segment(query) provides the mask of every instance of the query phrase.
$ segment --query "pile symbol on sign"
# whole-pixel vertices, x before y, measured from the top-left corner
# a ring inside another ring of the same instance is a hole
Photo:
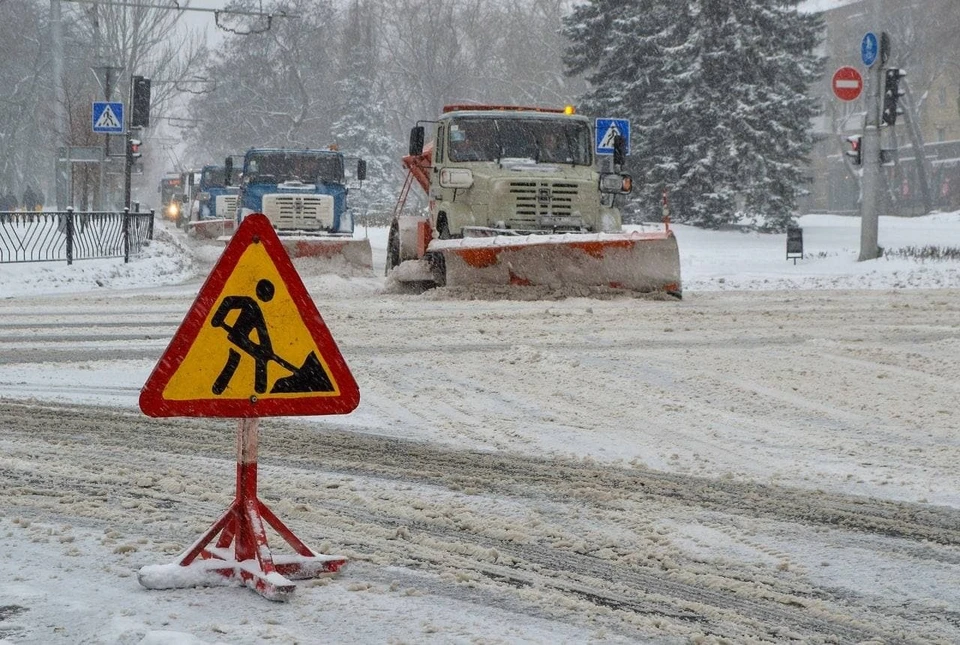
[[[340,414],[352,411],[359,404],[359,390],[336,345],[267,218],[259,214],[246,217],[200,291],[193,306],[141,392],[140,408],[150,416],[254,417],[284,415]]]

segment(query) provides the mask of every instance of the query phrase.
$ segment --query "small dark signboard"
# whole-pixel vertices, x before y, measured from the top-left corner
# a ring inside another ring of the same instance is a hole
[[[787,231],[786,250],[786,259],[793,259],[795,265],[797,259],[803,259],[803,232],[801,227],[788,227]]]

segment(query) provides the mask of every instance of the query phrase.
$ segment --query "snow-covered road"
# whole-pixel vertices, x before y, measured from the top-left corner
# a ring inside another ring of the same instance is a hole
[[[478,294],[439,291],[417,296],[382,292],[383,279],[322,277],[305,268],[304,279],[361,388],[361,406],[348,417],[262,420],[260,487],[263,498],[307,542],[353,560],[340,578],[300,586],[292,604],[262,608],[265,601],[244,590],[144,591],[132,575],[142,565],[166,562],[202,532],[232,498],[235,426],[226,420],[146,419],[136,408],[139,389],[191,303],[199,284],[0,300],[0,517],[0,556],[6,565],[43,557],[63,561],[56,580],[79,589],[93,577],[114,589],[96,611],[75,597],[59,598],[40,577],[0,581],[0,605],[23,607],[0,619],[0,638],[33,642],[132,642],[169,630],[213,642],[258,642],[268,634],[282,642],[466,642],[477,636],[489,642],[710,642],[710,636],[734,641],[960,642],[960,448],[955,423],[959,410],[954,366],[960,361],[960,293],[950,290],[688,292],[683,302],[621,297],[535,301],[472,298]]]

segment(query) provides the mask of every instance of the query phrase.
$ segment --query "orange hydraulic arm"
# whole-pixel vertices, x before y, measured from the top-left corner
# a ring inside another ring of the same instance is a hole
[[[412,181],[416,180],[423,190],[425,194],[429,195],[430,179],[430,169],[432,162],[433,142],[424,146],[423,152],[419,155],[407,155],[402,158],[402,163],[408,170],[406,178],[394,209],[394,217],[398,216],[402,211],[406,201]]]
[[[425,193],[429,194],[430,179],[429,172],[432,162],[432,157],[433,143],[431,142],[424,146],[423,152],[419,155],[407,155],[402,158],[403,165],[408,169],[410,175],[412,175],[423,189]]]

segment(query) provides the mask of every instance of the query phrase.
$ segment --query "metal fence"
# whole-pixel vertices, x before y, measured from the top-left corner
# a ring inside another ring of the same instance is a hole
[[[0,212],[0,263],[62,261],[72,264],[74,260],[123,257],[125,262],[129,262],[131,256],[138,257],[147,242],[153,238],[154,212],[131,212],[127,209],[112,212],[100,211],[75,212],[71,207],[65,211],[23,212]]]

